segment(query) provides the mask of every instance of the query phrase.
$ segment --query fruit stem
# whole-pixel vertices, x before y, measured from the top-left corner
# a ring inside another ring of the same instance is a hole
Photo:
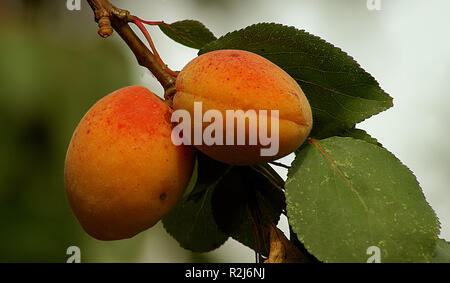
[[[152,50],[152,51],[160,65],[165,67],[167,73],[174,77],[177,77],[178,73],[172,70],[164,63],[156,49],[156,48],[150,35],[147,30],[143,24],[143,21],[137,17],[134,17],[133,23],[139,28],[144,35],[144,36],[147,40]]]
[[[163,87],[166,93],[165,98],[170,96],[166,94],[173,92],[176,80],[176,75],[177,73],[167,68],[159,56],[154,54],[139,38],[130,27],[129,23],[139,19],[133,16],[126,10],[119,9],[113,5],[107,0],[87,0],[95,15],[95,19],[99,26],[99,35],[104,38],[111,36],[115,30],[116,31],[132,51],[140,65],[147,68],[153,74]],[[150,38],[149,43],[154,52],[156,52]],[[147,36],[144,32],[144,34],[148,40]]]

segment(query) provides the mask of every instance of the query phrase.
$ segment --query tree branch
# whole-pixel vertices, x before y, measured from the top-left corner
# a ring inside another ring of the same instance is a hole
[[[105,38],[112,35],[114,29],[129,47],[135,56],[140,66],[145,67],[153,74],[163,87],[165,91],[165,98],[170,101],[174,94],[176,78],[167,72],[167,66],[161,64],[157,58],[139,38],[130,27],[129,23],[136,19],[127,10],[123,10],[116,7],[107,0],[87,0],[93,11],[94,11],[95,19],[99,26],[99,35]]]

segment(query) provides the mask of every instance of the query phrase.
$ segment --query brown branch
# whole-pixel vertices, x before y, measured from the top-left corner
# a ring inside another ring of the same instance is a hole
[[[264,263],[307,263],[311,262],[305,254],[301,251],[290,241],[286,237],[283,232],[273,225],[270,228],[270,251],[269,258]]]
[[[139,64],[140,65],[147,68],[153,74],[163,87],[165,91],[165,97],[170,103],[175,91],[175,87],[176,77],[172,76],[167,70],[167,66],[159,62],[157,58],[139,38],[130,27],[129,23],[133,21],[135,17],[130,15],[129,11],[120,9],[111,4],[108,0],[86,0],[94,11],[95,19],[99,26],[99,35],[103,37],[111,36],[114,29],[125,42],[134,54]]]

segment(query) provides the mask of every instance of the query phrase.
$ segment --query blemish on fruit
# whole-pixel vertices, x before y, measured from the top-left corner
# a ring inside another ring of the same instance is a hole
[[[166,193],[162,193],[160,196],[161,201],[162,200],[165,200],[167,198],[167,194]]]
[[[173,115],[169,112],[165,112],[164,115],[165,120],[168,124],[172,124],[171,119],[171,115]]]

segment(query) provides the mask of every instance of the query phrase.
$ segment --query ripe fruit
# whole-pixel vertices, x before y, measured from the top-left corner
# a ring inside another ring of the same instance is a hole
[[[171,140],[171,127],[170,118],[172,110],[151,92],[143,87],[127,87],[110,94],[99,101],[88,111],[79,124],[70,143],[66,158],[65,169],[65,184],[68,200],[77,219],[88,234],[100,240],[115,240],[129,238],[152,226],[173,208],[182,195],[188,183],[193,169],[194,157],[193,148],[185,146],[175,146]]]
[[[239,165],[246,165],[271,161],[284,156],[296,150],[306,139],[312,129],[312,115],[310,106],[300,87],[293,78],[280,68],[266,59],[256,54],[239,50],[220,50],[201,55],[186,65],[178,76],[173,104],[175,110],[180,109],[187,110],[193,117],[194,107],[194,102],[202,102],[202,114],[211,109],[219,110],[225,118],[227,110],[268,110],[279,110],[279,152],[274,156],[261,156],[260,149],[263,147],[259,140],[257,145],[223,145],[196,145],[197,148],[209,156],[222,162]],[[270,119],[276,119],[270,115],[266,126],[270,128]],[[229,133],[223,125],[224,137]],[[203,131],[208,125],[203,122]],[[246,138],[248,142],[248,128]]]

